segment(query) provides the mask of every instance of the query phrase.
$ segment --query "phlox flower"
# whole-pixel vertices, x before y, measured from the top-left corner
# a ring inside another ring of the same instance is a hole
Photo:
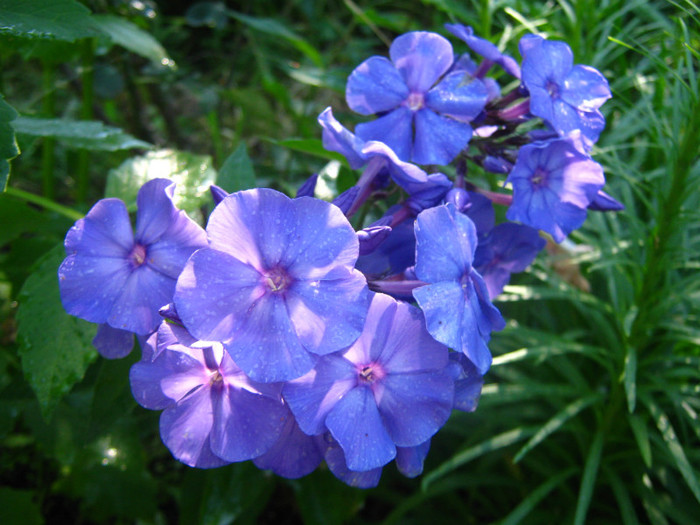
[[[270,449],[280,437],[287,421],[288,410],[280,399],[281,384],[257,383],[248,378],[233,361],[219,342],[198,341],[182,327],[165,320],[158,329],[155,352],[145,354],[145,358],[131,367],[130,376],[132,392],[137,402],[146,408],[163,411],[160,420],[160,437],[176,459],[190,466],[208,468],[259,457]]]
[[[505,323],[499,311],[490,301],[488,291],[482,278],[473,267],[474,254],[477,246],[477,236],[475,224],[469,217],[457,211],[452,203],[425,210],[419,214],[415,222],[416,254],[415,273],[418,279],[429,284],[413,289],[413,295],[424,313],[428,332],[438,341],[466,355],[482,375],[489,369],[492,357],[487,346],[492,331],[503,329]]]
[[[587,208],[596,200],[605,180],[602,167],[583,152],[575,134],[569,137],[525,145],[520,149],[516,163],[506,181],[513,185],[513,201],[506,214],[507,218],[512,221],[518,221],[551,234],[556,242],[562,242],[569,233],[582,225],[587,215]]]
[[[380,115],[376,120],[358,125],[355,130],[358,137],[366,141],[375,140],[387,144],[401,159],[423,164],[447,165],[468,143],[473,133],[469,123],[484,109],[488,96],[486,86],[478,79],[465,75],[464,71],[448,72],[454,61],[452,46],[443,36],[429,32],[411,32],[400,36],[393,41],[389,52],[391,60],[379,56],[369,57],[350,74],[346,89],[346,100],[352,110],[363,115]]]
[[[575,130],[579,130],[587,147],[596,142],[605,124],[605,119],[599,109],[611,95],[607,80],[598,70],[590,66],[573,64],[573,54],[567,43],[547,40],[535,35],[527,35],[521,39],[519,46],[522,57],[522,81],[530,94],[530,113],[547,121],[561,136],[566,135]]]
[[[190,255],[197,249],[206,245],[205,232],[182,211],[177,209],[172,201],[175,184],[165,179],[153,179],[142,186],[137,197],[138,208],[135,234],[132,229],[126,206],[121,200],[113,198],[102,199],[70,229],[65,238],[66,257],[58,272],[61,300],[68,313],[91,322],[107,325],[98,335],[97,342],[106,339],[99,349],[109,348],[109,341],[121,338],[117,353],[104,352],[109,357],[122,357],[123,344],[127,344],[126,353],[132,348],[133,336],[124,332],[146,335],[156,330],[161,320],[157,310],[172,301],[176,280]]]
[[[189,331],[198,339],[223,341],[235,362],[254,380],[266,382],[283,381],[299,377],[312,369],[318,356],[346,348],[360,335],[371,297],[364,276],[354,269],[359,247],[356,233],[341,211],[330,203],[307,197],[292,199],[272,189],[255,189],[235,193],[224,198],[211,214],[207,227],[209,246],[196,252],[188,262],[178,280],[174,301],[181,319]]]
[[[321,357],[314,369],[304,376],[285,384],[283,395],[302,430],[309,435],[318,435],[328,431],[342,448],[348,470],[356,472],[364,472],[382,467],[397,456],[397,447],[416,447],[431,438],[446,421],[453,406],[454,382],[448,370],[448,349],[432,339],[425,329],[423,317],[417,308],[383,294],[374,294],[362,335],[346,350]]]

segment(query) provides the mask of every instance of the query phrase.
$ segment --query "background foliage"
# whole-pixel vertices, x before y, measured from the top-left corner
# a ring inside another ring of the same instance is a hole
[[[432,521],[468,523],[692,523],[700,510],[700,226],[699,105],[700,9],[691,1],[560,0],[545,2],[506,0],[323,1],[215,2],[134,0],[0,0],[0,189],[0,272],[0,523],[424,523]],[[311,172],[320,172],[328,192],[349,187],[352,172],[321,148],[316,116],[330,104],[341,122],[354,122],[343,100],[345,78],[354,67],[371,54],[385,54],[392,38],[408,30],[440,30],[445,22],[465,23],[518,58],[517,40],[528,31],[568,41],[578,62],[595,66],[609,78],[614,98],[603,107],[609,124],[593,154],[606,170],[609,192],[626,204],[626,212],[592,215],[570,244],[552,248],[508,287],[498,304],[510,324],[491,340],[495,359],[476,413],[457,413],[434,439],[423,477],[409,481],[387,468],[377,489],[365,491],[348,488],[323,469],[295,482],[271,476],[246,463],[209,471],[189,469],[173,460],[158,437],[158,416],[135,405],[128,388],[128,369],[138,356],[115,362],[99,358],[89,344],[95,328],[62,312],[55,278],[66,230],[101,196],[119,196],[133,207],[137,187],[148,178],[169,176],[178,182],[178,204],[202,221],[210,204],[206,189],[214,180],[229,192],[259,184],[291,193]]]

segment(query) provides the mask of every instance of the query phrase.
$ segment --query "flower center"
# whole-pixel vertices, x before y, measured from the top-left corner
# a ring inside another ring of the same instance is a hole
[[[552,80],[548,80],[546,83],[545,87],[549,95],[553,98],[557,98],[559,95],[559,85]]]
[[[375,363],[371,363],[367,365],[358,365],[357,370],[358,374],[358,378],[361,383],[370,384],[374,383],[376,381],[382,379],[386,375],[383,369],[379,364]]]
[[[221,373],[217,369],[210,377],[209,381],[212,386],[218,385],[222,383],[223,381],[223,377]]]
[[[280,267],[274,267],[265,274],[264,279],[266,284],[270,291],[277,293],[283,292],[291,284],[292,280],[286,270]]]
[[[541,187],[545,186],[548,178],[548,172],[541,168],[537,168],[533,174],[530,180],[533,186],[537,187]]]
[[[424,107],[424,95],[421,93],[410,93],[406,101],[408,108],[412,111],[417,111]]]
[[[147,250],[146,247],[140,244],[135,244],[130,253],[128,259],[133,268],[137,268],[141,266],[145,262],[146,258],[146,254]]]

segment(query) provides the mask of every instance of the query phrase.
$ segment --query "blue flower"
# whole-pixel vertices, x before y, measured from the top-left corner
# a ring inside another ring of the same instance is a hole
[[[424,313],[428,332],[438,341],[466,355],[474,364],[482,376],[491,365],[491,355],[487,345],[492,331],[502,329],[505,324],[498,309],[491,303],[486,286],[481,276],[474,269],[472,265],[477,244],[476,227],[470,218],[457,211],[453,203],[425,210],[418,215],[415,225],[416,249],[415,273],[418,279],[429,284],[413,289],[413,295]]]
[[[605,183],[602,167],[581,151],[582,147],[575,134],[569,137],[525,145],[520,149],[516,163],[506,181],[513,185],[513,201],[506,214],[509,220],[518,221],[551,234],[556,242],[561,242],[569,233],[583,224],[587,215],[587,209],[598,197],[599,192]]]
[[[523,57],[522,70],[522,81],[530,94],[530,113],[547,121],[560,135],[566,135],[575,130],[580,130],[587,148],[596,142],[605,124],[605,119],[599,109],[611,95],[607,80],[599,71],[589,66],[581,65],[573,65],[573,55],[569,46],[563,42],[549,41],[535,35],[527,35],[521,39],[519,46]]]
[[[271,189],[256,189],[235,193],[224,198],[211,214],[207,227],[209,246],[196,252],[188,262],[178,280],[174,301],[178,312],[186,328],[199,339],[223,341],[237,364],[254,380],[265,382],[284,381],[302,376],[314,366],[317,356],[337,351],[350,345],[360,335],[371,297],[364,276],[353,268],[358,256],[358,240],[354,229],[335,205],[308,197],[293,199]]]
[[[175,184],[165,179],[153,179],[142,186],[137,197],[138,208],[135,234],[132,229],[126,206],[122,201],[113,198],[100,200],[83,219],[78,220],[66,235],[65,244],[67,256],[58,271],[61,298],[65,309],[70,314],[88,321],[107,325],[100,330],[97,341],[126,339],[130,344],[133,338],[127,332],[145,335],[154,331],[161,321],[158,310],[172,301],[176,280],[190,255],[197,249],[206,245],[205,232],[182,211],[175,207],[172,200]],[[115,358],[122,355],[108,355]]]
[[[453,406],[454,382],[447,369],[448,353],[447,348],[433,340],[425,330],[423,317],[418,309],[406,303],[398,302],[384,294],[375,294],[362,335],[346,350],[320,358],[315,368],[303,377],[285,384],[283,394],[301,429],[309,435],[318,435],[328,430],[343,450],[349,471],[363,472],[382,467],[396,457],[398,447],[415,447],[425,442],[445,423]]]
[[[485,39],[475,36],[472,28],[459,24],[445,24],[445,28],[451,33],[462,40],[469,46],[471,50],[480,55],[490,62],[497,63],[508,73],[514,77],[520,78],[521,74],[520,68],[515,60],[511,57],[500,52],[494,44]]]
[[[232,360],[221,344],[217,342],[197,341],[182,327],[170,322],[162,322],[155,341],[156,349],[153,355],[146,354],[144,359],[132,366],[130,376],[132,392],[137,401],[146,408],[163,411],[160,420],[160,434],[164,443],[178,460],[188,465],[203,468],[217,467],[230,462],[242,461],[258,457],[270,450],[282,434],[289,413],[280,396],[282,384],[256,383],[248,378]]]
[[[446,39],[434,33],[424,32],[410,32],[395,39],[390,48],[391,61],[383,57],[373,56],[358,66],[349,77],[346,89],[346,100],[351,109],[363,115],[380,114],[379,118],[371,122],[359,124],[356,129],[357,136],[364,141],[377,140],[387,144],[401,159],[423,164],[446,165],[465,148],[471,137],[473,131],[468,123],[482,111],[488,98],[487,89],[480,80],[465,76],[464,70],[448,73],[454,61],[452,47]]]

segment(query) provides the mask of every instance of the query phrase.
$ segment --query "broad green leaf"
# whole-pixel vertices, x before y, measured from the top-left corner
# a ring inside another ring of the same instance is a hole
[[[250,460],[207,471],[190,469],[185,474],[182,492],[180,514],[180,523],[195,523],[203,525],[254,524],[258,522],[257,517],[264,508],[274,488],[274,479],[257,469]]]
[[[0,248],[25,232],[35,231],[47,223],[49,219],[43,214],[23,201],[13,197],[7,194],[0,194],[0,224],[3,226],[0,229]]]
[[[574,417],[584,409],[598,401],[602,398],[602,394],[598,393],[577,400],[568,405],[549,420],[538,431],[520,450],[513,459],[515,463],[519,462],[527,453],[564,425],[569,420]]]
[[[337,180],[340,172],[341,163],[337,161],[330,161],[319,171],[314,193],[315,197],[323,200],[330,201],[339,195],[337,184]]]
[[[226,14],[242,23],[258,31],[285,39],[310,59],[316,66],[323,67],[323,60],[321,54],[303,38],[293,32],[280,22],[269,18],[252,17],[229,9]]]
[[[518,427],[497,435],[458,453],[425,476],[421,485],[423,490],[427,489],[432,483],[454,470],[467,463],[489,452],[510,446],[531,436],[536,432],[536,429],[529,427]]]
[[[38,264],[36,269],[26,281],[19,294],[19,309],[17,315],[19,350],[24,375],[37,396],[43,417],[48,419],[58,402],[83,376],[87,367],[98,356],[91,343],[96,331],[95,325],[68,315],[63,308],[60,298],[57,271],[65,255],[63,246],[59,245],[49,252]]]
[[[586,517],[591,500],[594,491],[604,443],[604,435],[603,431],[599,429],[596,433],[588,453],[583,473],[575,515],[574,522],[575,525],[583,525],[586,521]]]
[[[159,65],[172,67],[176,64],[168,55],[163,47],[153,36],[125,18],[111,15],[95,15],[92,17],[96,27],[109,36],[113,42]]]
[[[10,167],[9,161],[19,154],[13,126],[9,123],[16,119],[17,113],[12,107],[3,100],[4,97],[0,93],[0,193],[5,191],[7,183],[9,177]]]
[[[323,147],[321,139],[284,139],[286,140],[272,141],[277,145],[296,151],[313,155],[321,158],[343,162],[347,164],[347,162],[342,154],[327,150]]]
[[[145,182],[157,178],[166,178],[176,183],[174,201],[177,207],[184,210],[192,217],[201,223],[203,219],[200,210],[201,206],[210,202],[209,188],[216,180],[216,171],[212,166],[212,157],[173,150],[159,150],[150,152],[145,155],[129,159],[108,173],[105,197],[114,197],[122,199],[129,208],[135,207],[138,191]]]
[[[42,137],[52,137],[65,143],[69,146],[78,149],[114,151],[136,148],[151,148],[152,145],[128,135],[118,128],[107,126],[98,121],[79,121],[64,119],[47,119],[31,117],[19,117],[12,123],[18,134]]]
[[[0,34],[8,34],[25,38],[38,39],[54,39],[66,41],[72,41],[83,38],[97,36],[98,32],[92,24],[92,18],[88,8],[76,0],[0,0]]]
[[[366,492],[338,482],[328,470],[317,469],[317,471],[295,482],[293,486],[296,495],[295,499],[301,513],[304,523],[315,523],[331,525],[341,525],[348,522],[360,509],[366,496]]]
[[[246,144],[242,142],[231,155],[229,155],[220,169],[216,181],[217,185],[230,193],[255,187],[256,183],[256,179],[253,164],[248,154]]]
[[[23,490],[17,490],[6,487],[0,487],[0,523],[8,525],[40,525],[44,523],[39,507],[34,501],[35,491]]]

